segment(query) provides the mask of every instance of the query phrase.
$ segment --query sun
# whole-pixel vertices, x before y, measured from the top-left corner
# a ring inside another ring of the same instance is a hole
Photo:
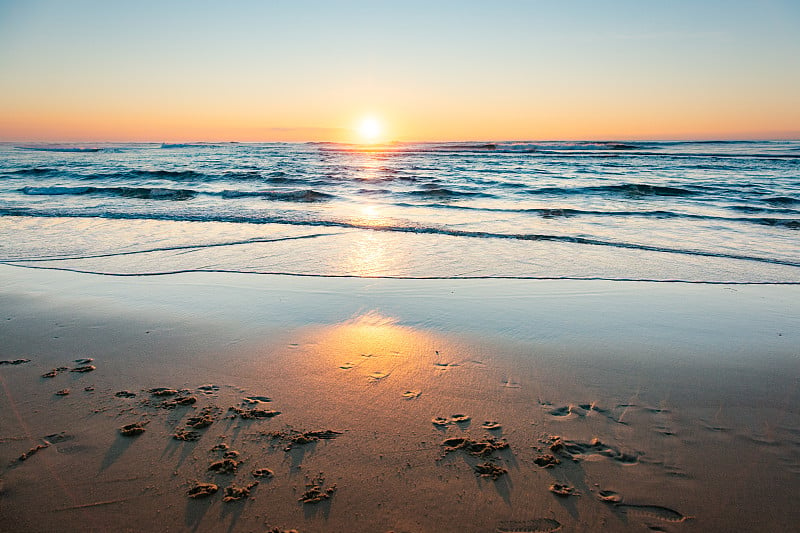
[[[382,131],[381,123],[374,117],[364,117],[361,121],[358,127],[358,133],[361,141],[365,143],[373,143],[378,141],[381,135]]]

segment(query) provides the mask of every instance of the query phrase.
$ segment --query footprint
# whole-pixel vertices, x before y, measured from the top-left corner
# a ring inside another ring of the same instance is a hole
[[[350,362],[345,362],[343,365],[339,366],[339,368],[344,370],[348,370],[354,367],[355,366],[354,363]]]
[[[264,396],[249,396],[244,398],[243,399],[243,403],[252,404],[256,404],[270,402],[272,401],[271,398]]]
[[[417,390],[407,390],[402,394],[403,398],[408,399],[408,400],[417,398],[421,395],[421,391]]]
[[[598,499],[604,502],[611,503],[620,503],[622,500],[622,496],[618,493],[614,491],[610,490],[600,490],[597,495]]]
[[[547,533],[560,530],[562,525],[556,520],[548,518],[537,518],[537,519],[518,521],[508,521],[500,522],[496,528],[496,533]]]
[[[374,381],[379,381],[384,379],[390,375],[389,373],[379,372],[381,371],[375,371],[375,372],[370,373],[369,378]]]
[[[626,453],[611,445],[607,445],[596,438],[589,442],[569,441],[557,436],[550,436],[551,441],[550,450],[555,453],[568,457],[574,460],[578,459],[582,456],[588,456],[597,455],[605,457],[624,464],[634,464],[639,462],[640,453],[636,452]]]
[[[502,429],[502,425],[498,422],[494,421],[486,421],[480,426],[484,429],[492,431]]]
[[[503,387],[510,388],[521,388],[521,387],[520,383],[516,382],[516,381],[504,379],[501,383],[502,383]]]
[[[669,508],[655,505],[643,505],[619,504],[614,507],[628,514],[638,515],[650,518],[653,518],[667,522],[678,523],[683,522],[691,518],[683,515],[679,512]]]
[[[455,414],[451,416],[450,421],[456,424],[465,424],[469,422],[470,422],[471,418],[470,416],[463,414]]]

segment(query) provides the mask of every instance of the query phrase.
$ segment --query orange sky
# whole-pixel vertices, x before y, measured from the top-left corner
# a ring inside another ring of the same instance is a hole
[[[413,2],[393,6],[364,2],[238,3],[234,6],[182,3],[143,2],[127,6],[97,2],[16,2],[0,3],[0,141],[358,141],[357,126],[364,116],[375,116],[383,126],[383,140],[433,140],[755,138],[800,138],[800,8],[797,3],[776,1],[747,4],[675,2],[663,7],[635,2],[577,2],[566,8],[535,2],[513,2],[499,7],[486,3]]]

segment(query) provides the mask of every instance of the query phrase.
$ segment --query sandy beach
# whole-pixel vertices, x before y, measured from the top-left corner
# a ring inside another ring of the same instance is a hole
[[[125,278],[3,267],[0,324],[0,525],[4,531],[444,531],[788,531],[800,518],[794,499],[800,474],[800,414],[797,410],[800,314],[798,287],[553,281],[328,279],[279,276],[200,274]]]

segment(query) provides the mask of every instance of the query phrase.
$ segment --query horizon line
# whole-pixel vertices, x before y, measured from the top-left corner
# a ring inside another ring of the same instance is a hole
[[[763,142],[800,141],[800,132],[794,137],[688,137],[672,138],[668,137],[660,138],[653,137],[641,138],[547,138],[531,139],[492,139],[420,140],[393,140],[381,142],[369,143],[349,141],[315,140],[295,140],[291,141],[279,140],[201,140],[197,139],[189,140],[97,140],[0,140],[0,144],[94,144],[98,143],[107,144],[157,144],[168,145],[191,144],[340,144],[345,145],[382,146],[396,144],[458,143],[531,143],[554,142],[620,143],[625,142]]]

